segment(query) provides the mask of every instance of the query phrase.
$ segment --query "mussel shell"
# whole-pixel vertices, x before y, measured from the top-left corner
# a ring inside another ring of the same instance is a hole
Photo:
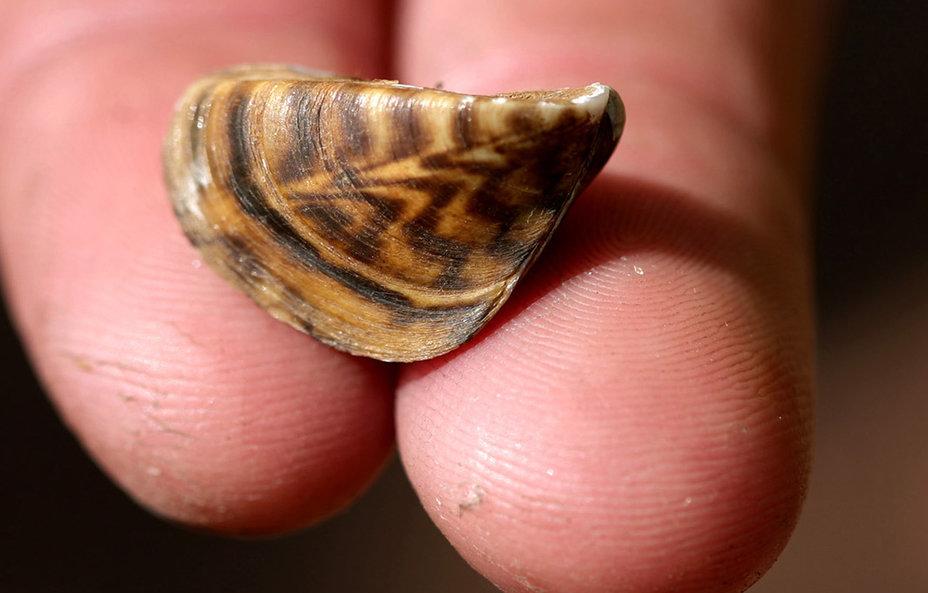
[[[618,141],[625,117],[617,93],[605,85],[484,97],[409,86],[390,81],[364,81],[282,66],[245,66],[214,74],[193,84],[179,101],[164,148],[165,173],[174,209],[188,238],[201,252],[205,261],[278,319],[342,351],[389,361],[422,360],[446,353],[467,340],[496,313],[549,238],[571,202],[606,162]]]

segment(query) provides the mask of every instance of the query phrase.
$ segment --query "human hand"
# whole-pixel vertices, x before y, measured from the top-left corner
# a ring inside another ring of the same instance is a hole
[[[811,329],[803,184],[815,58],[816,8],[799,3],[788,9],[758,0],[703,3],[593,2],[445,2],[407,1],[391,16],[385,2],[230,2],[226,6],[97,0],[72,9],[21,1],[0,8],[4,111],[0,123],[0,250],[7,296],[25,341],[59,411],[106,471],[142,504],[174,520],[229,533],[268,533],[301,527],[343,507],[367,485],[392,449],[394,425],[404,465],[427,511],[468,561],[507,591],[740,590],[768,566],[787,539],[801,502],[809,462]],[[504,309],[470,345],[437,360],[397,368],[338,353],[274,321],[201,265],[173,219],[161,178],[160,145],[174,101],[189,82],[206,72],[238,62],[297,62],[310,67],[478,92],[584,84],[597,80],[614,86],[624,99],[629,118],[621,145],[599,180],[576,203],[547,250]]]

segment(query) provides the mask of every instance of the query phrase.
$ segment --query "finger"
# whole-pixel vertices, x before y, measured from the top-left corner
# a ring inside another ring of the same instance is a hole
[[[762,2],[665,3],[629,2],[471,2],[467,16],[478,24],[462,36],[456,4],[410,0],[404,4],[398,65],[403,79],[424,85],[440,79],[448,89],[476,92],[582,85],[596,80],[614,85],[625,100],[628,119],[619,150],[594,188],[578,199],[549,248],[497,319],[471,344],[447,357],[407,368],[401,376],[397,404],[398,441],[403,461],[427,511],[467,560],[506,591],[741,591],[768,567],[788,537],[800,505],[809,461],[810,419],[810,322],[803,207],[798,190],[807,140],[799,134],[776,134],[777,127],[807,117],[811,64],[796,63],[793,79],[774,69],[766,48],[783,38]]]
[[[67,423],[107,473],[141,503],[172,519],[217,530],[246,533],[291,529],[323,517],[344,505],[370,481],[392,448],[391,376],[384,366],[338,353],[275,321],[205,267],[174,221],[162,181],[159,151],[174,102],[186,85],[208,71],[246,61],[301,63],[317,68],[368,76],[381,70],[386,38],[380,22],[384,7],[376,0],[337,3],[276,0],[255,6],[247,2],[213,4],[141,2],[126,6],[104,1],[36,16],[29,2],[3,8],[6,34],[0,152],[0,242],[5,284],[10,305],[47,389]]]

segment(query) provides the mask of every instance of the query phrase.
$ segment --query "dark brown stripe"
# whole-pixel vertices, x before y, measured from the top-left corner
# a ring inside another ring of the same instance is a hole
[[[364,101],[365,95],[359,92],[352,86],[346,86],[339,89],[330,100],[330,104],[339,107],[335,115],[338,119],[341,134],[340,138],[344,144],[344,151],[350,154],[355,161],[360,161],[366,158],[371,151],[371,139],[369,130],[370,124],[367,120],[366,106]],[[320,130],[323,122],[320,121],[316,123]]]
[[[397,100],[393,103],[389,112],[390,130],[390,147],[389,160],[399,160],[420,155],[422,150],[429,141],[430,135],[421,120],[423,116],[418,97],[415,92],[406,92],[402,94],[397,93]]]
[[[315,99],[315,94],[303,92],[298,95],[297,107],[291,111],[291,117],[287,124],[287,129],[293,131],[289,147],[276,172],[278,182],[282,184],[288,184],[310,176],[317,167],[321,152],[318,140],[317,128],[321,107],[321,102]],[[287,92],[299,90],[301,86],[297,85]]]
[[[464,305],[439,309],[415,307],[405,295],[389,289],[352,271],[337,266],[323,259],[317,249],[301,238],[292,226],[276,211],[267,204],[258,185],[254,182],[248,159],[248,145],[247,138],[249,97],[240,92],[228,100],[232,106],[227,132],[229,141],[230,165],[229,188],[244,213],[261,226],[276,243],[290,252],[292,259],[335,280],[359,295],[394,312],[401,317],[438,319],[458,317],[462,310],[474,309],[484,305]]]
[[[386,229],[400,218],[405,208],[401,202],[378,196],[365,191],[356,191],[351,193],[325,194],[299,194],[290,198],[299,202],[297,212],[310,218],[328,239],[343,246],[347,254],[359,261],[369,264],[379,257]],[[373,214],[366,218],[361,230],[353,230],[348,228],[353,219],[344,209],[334,204],[335,200],[342,201],[364,202],[373,209]]]

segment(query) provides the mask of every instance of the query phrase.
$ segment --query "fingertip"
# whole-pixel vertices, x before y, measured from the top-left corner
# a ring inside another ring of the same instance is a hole
[[[94,291],[73,294],[72,308],[51,313],[41,334],[30,332],[33,357],[62,416],[106,472],[142,505],[173,521],[222,533],[263,534],[292,530],[318,521],[344,507],[370,483],[393,449],[393,434],[389,371],[382,366],[332,351],[264,315],[251,302],[212,278],[202,287],[199,274],[191,273],[188,285],[169,277],[160,291],[149,285],[149,299],[118,298],[101,303]]]
[[[519,369],[489,338],[463,357],[402,380],[397,403],[398,439],[403,463],[426,510],[453,544],[473,566],[505,591],[742,591],[773,563],[793,529],[805,491],[809,466],[808,427],[800,414],[791,416],[773,394],[770,402],[739,401],[724,385],[692,388],[682,384],[606,386],[590,372],[571,377],[572,388],[546,388],[528,378],[547,375],[542,367]],[[783,386],[801,387],[791,378]]]
[[[404,369],[398,391],[397,420],[400,454],[425,507],[456,548],[479,570],[507,591],[741,591],[769,567],[789,537],[805,493],[811,446],[810,322],[803,304],[802,282],[778,266],[793,248],[774,247],[736,217],[715,213],[664,188],[608,177],[597,190],[582,197],[549,248],[497,319],[472,343],[446,357]]]
[[[66,422],[105,471],[135,499],[159,515],[195,527],[230,533],[273,533],[302,527],[341,509],[370,483],[392,451],[392,369],[338,353],[275,321],[211,272],[183,237],[163,186],[159,151],[173,104],[185,85],[209,70],[249,59],[297,62],[352,72],[379,66],[368,49],[380,48],[385,39],[376,19],[346,22],[358,14],[334,5],[283,2],[257,8],[241,2],[225,11],[205,6],[188,13],[184,8],[134,4],[116,18],[103,7],[78,28],[64,26],[84,12],[43,14],[41,19],[20,21],[14,29],[19,40],[52,18],[58,32],[79,34],[52,39],[39,49],[14,53],[8,62],[0,157],[5,173],[0,180],[0,252],[11,310],[48,392]],[[380,2],[359,2],[358,10],[380,8]],[[335,32],[344,27],[353,31],[341,38]]]

